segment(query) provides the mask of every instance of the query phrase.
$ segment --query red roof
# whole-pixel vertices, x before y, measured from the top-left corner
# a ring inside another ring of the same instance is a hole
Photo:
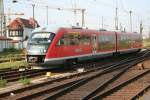
[[[12,40],[12,39],[2,36],[0,36],[0,40]]]
[[[23,26],[24,27],[30,28],[39,27],[39,25],[36,20],[32,18],[29,19],[17,18],[16,19],[9,23],[8,27],[7,25],[8,29],[13,30],[23,30]]]

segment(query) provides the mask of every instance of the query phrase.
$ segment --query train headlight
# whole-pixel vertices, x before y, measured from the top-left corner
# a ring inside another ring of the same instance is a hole
[[[46,53],[46,50],[44,48],[43,52]]]
[[[44,49],[41,50],[42,53],[46,53],[46,50]]]

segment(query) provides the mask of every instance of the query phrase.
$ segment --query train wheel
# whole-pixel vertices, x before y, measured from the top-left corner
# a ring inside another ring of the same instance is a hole
[[[65,61],[64,68],[66,69],[73,68],[75,64],[76,65],[78,63],[78,59],[69,59]]]
[[[120,54],[120,52],[117,52],[113,53],[113,56],[119,56]]]

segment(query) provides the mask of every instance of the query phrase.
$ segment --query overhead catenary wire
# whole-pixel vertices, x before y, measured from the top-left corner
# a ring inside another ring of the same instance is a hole
[[[84,26],[85,24],[85,20],[84,16],[85,18],[85,13],[86,9],[74,7],[75,8],[66,8],[68,7],[64,8],[66,7],[55,6],[51,6],[47,5],[48,3],[47,4],[39,2],[36,1],[38,0],[34,0],[34,2],[29,1],[31,2],[29,2],[21,1],[17,3],[22,4],[31,5],[32,7],[32,13],[33,19],[37,19],[35,17],[35,10],[36,6],[38,8],[44,8],[44,10],[46,6],[46,18],[47,22],[46,20],[46,25],[48,25],[48,10],[51,9],[57,10],[60,11],[69,11],[74,12],[75,15],[73,16],[77,17],[76,16],[78,10],[81,14],[82,19],[81,17],[81,22],[82,24],[80,25]],[[76,18],[75,18],[75,22],[79,23],[76,21]]]
[[[50,1],[46,0],[42,1],[44,0],[41,1],[37,0],[19,0],[19,2],[23,4],[30,5],[35,4],[36,7],[34,8],[38,8],[41,9],[39,8],[45,9],[55,9],[59,11],[69,11],[73,12],[70,10],[63,10],[59,8],[63,8],[57,5],[63,4],[61,1],[60,4],[58,0],[54,1],[59,3],[55,5],[55,3],[53,7],[53,5],[48,5],[50,3]],[[140,15],[138,12],[131,9],[127,10],[126,11],[125,5],[125,1],[123,0],[119,1],[121,0],[117,0],[118,1],[118,5],[122,5],[118,7],[118,16],[123,16],[125,16],[120,14],[122,13],[126,14],[127,17],[128,15],[130,10],[131,10],[134,12],[132,15],[133,19],[134,19],[133,21],[134,23],[135,18],[138,14],[139,17]],[[90,0],[88,1],[92,1],[96,2],[97,5],[103,5],[109,8],[114,8],[112,9],[116,8],[116,2],[115,2],[116,0],[112,0],[108,2],[107,2],[103,0]],[[125,22],[121,22],[124,27],[124,24],[129,25]],[[119,21],[122,21],[120,20],[122,19],[126,19],[122,17],[121,18],[121,19],[119,17]],[[72,2],[75,0],[68,0]],[[48,8],[46,8],[47,4],[48,6]],[[89,14],[88,10],[87,10],[86,14],[88,12]],[[75,1],[80,1],[78,0],[77,0]],[[12,0],[8,0],[10,1]],[[89,16],[91,15],[87,15]],[[103,16],[105,16],[104,14]],[[114,16],[113,17],[114,19]]]

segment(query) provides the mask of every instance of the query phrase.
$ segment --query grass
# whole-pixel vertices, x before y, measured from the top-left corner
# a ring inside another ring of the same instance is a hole
[[[150,47],[150,41],[145,41],[147,40],[143,41],[143,47]]]
[[[6,62],[0,63],[0,69],[7,68],[19,68],[21,66],[28,66],[27,62],[23,60],[21,61],[14,61],[14,59],[19,58],[22,56],[20,55],[25,55],[25,50],[11,48],[9,49],[4,49],[4,51],[2,52],[0,52],[0,60],[8,60],[8,62]]]
[[[4,57],[14,57],[16,55],[24,55],[25,54],[25,50],[19,49],[9,48],[11,49],[4,49],[4,51],[2,52],[0,52],[0,56],[1,58]]]
[[[0,60],[1,64],[3,62],[9,62],[18,61],[25,60],[24,56],[17,56],[15,57],[1,57]]]
[[[25,61],[17,61],[13,62],[10,62],[0,63],[0,69],[7,68],[18,68],[22,66],[28,66],[28,63]]]
[[[1,76],[0,81],[0,88],[5,87],[7,83],[7,80],[3,79],[2,78]]]
[[[30,79],[29,79],[25,77],[21,76],[21,79],[19,80],[23,85],[27,85],[31,83]]]

